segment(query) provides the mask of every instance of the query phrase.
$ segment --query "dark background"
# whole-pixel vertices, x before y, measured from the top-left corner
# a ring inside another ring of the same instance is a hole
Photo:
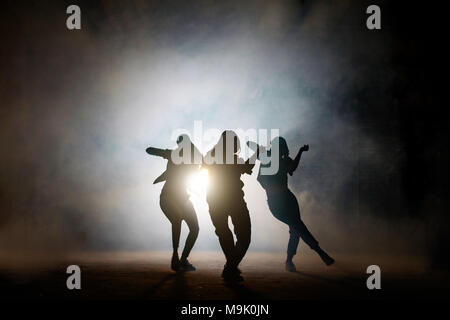
[[[65,231],[81,241],[83,248],[118,248],[119,244],[98,237],[94,222],[87,217],[80,219],[79,212],[92,207],[84,198],[81,184],[71,184],[71,174],[78,175],[69,160],[55,164],[54,159],[74,156],[71,152],[88,154],[105,142],[93,132],[85,146],[81,148],[77,139],[72,140],[64,135],[72,122],[83,121],[83,128],[89,132],[112,119],[106,117],[94,117],[81,108],[77,112],[70,106],[63,112],[56,112],[51,102],[54,96],[63,97],[73,102],[80,97],[97,101],[102,96],[93,97],[88,84],[83,83],[84,76],[92,79],[102,68],[90,67],[109,63],[110,56],[90,55],[88,63],[76,52],[85,40],[75,39],[72,44],[62,41],[65,30],[65,9],[70,3],[82,7],[82,34],[92,41],[120,41],[124,46],[136,44],[130,35],[139,33],[140,40],[156,39],[168,46],[182,44],[187,51],[194,50],[186,39],[186,34],[212,39],[226,35],[228,20],[240,15],[243,21],[257,19],[259,3],[251,1],[238,4],[232,1],[225,4],[213,1],[135,1],[117,3],[97,1],[2,1],[0,8],[0,32],[2,44],[0,54],[0,143],[2,154],[0,161],[0,223],[3,233],[7,234],[11,221],[34,228],[45,211],[48,216],[60,214],[66,220]],[[321,194],[326,186],[319,184],[307,185],[308,189],[315,191],[319,200],[329,202],[336,210],[338,217],[348,221],[360,216],[380,219],[388,223],[406,220],[424,228],[426,252],[434,265],[449,265],[450,236],[448,210],[449,119],[446,114],[448,89],[445,11],[437,2],[377,1],[382,11],[382,30],[370,31],[365,28],[364,10],[372,1],[341,1],[346,8],[323,25],[331,24],[323,38],[344,55],[351,52],[351,47],[365,48],[353,54],[342,69],[350,75],[346,81],[335,81],[322,93],[318,87],[305,92],[323,103],[330,123],[336,118],[348,120],[358,128],[358,136],[370,137],[382,158],[375,165],[363,148],[367,146],[356,138],[347,153],[347,141],[334,141],[336,148],[359,163],[345,182]],[[300,25],[315,7],[330,5],[329,1],[286,1],[286,7],[298,8],[289,24]],[[71,189],[81,206],[52,206],[55,201],[62,198],[64,189]],[[379,46],[389,47],[389,54],[379,60],[377,52]],[[319,166],[311,175],[325,178],[324,168]],[[15,248],[14,244],[3,238],[3,248]],[[61,131],[45,131],[56,123],[62,127]],[[292,128],[286,135],[292,139],[297,137]],[[206,15],[202,8],[210,8],[214,14]],[[319,83],[326,83],[326,75],[321,74]],[[331,160],[339,164],[341,159],[337,156]],[[27,231],[21,231],[25,240],[28,235]],[[58,51],[52,50],[55,40]],[[69,90],[63,83],[72,83]],[[400,237],[415,237],[398,233]],[[294,180],[294,185],[305,187]]]

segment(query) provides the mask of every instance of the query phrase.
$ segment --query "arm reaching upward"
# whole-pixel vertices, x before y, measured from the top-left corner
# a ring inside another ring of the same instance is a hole
[[[151,147],[150,147],[146,149],[146,152],[151,155],[158,156],[162,157],[166,159],[169,159],[171,154],[171,150],[167,149],[162,149]]]
[[[299,162],[301,158],[302,153],[309,150],[309,145],[303,145],[300,149],[297,155],[290,165],[288,169],[288,173],[292,176],[293,173],[297,168],[299,164]]]

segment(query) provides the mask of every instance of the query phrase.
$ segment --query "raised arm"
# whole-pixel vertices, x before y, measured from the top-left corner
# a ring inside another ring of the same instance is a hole
[[[151,155],[158,156],[162,157],[166,159],[169,159],[171,154],[171,150],[167,149],[162,149],[151,147],[150,147],[146,149],[146,152]]]
[[[292,161],[287,170],[290,175],[294,174],[293,173],[297,168],[299,164],[299,162],[301,158],[302,153],[309,150],[309,145],[305,145],[301,147],[297,155],[293,161]]]

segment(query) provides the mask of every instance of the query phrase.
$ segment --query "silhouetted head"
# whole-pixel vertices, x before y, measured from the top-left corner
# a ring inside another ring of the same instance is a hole
[[[287,156],[289,155],[289,151],[286,140],[282,137],[275,137],[271,142],[271,147],[273,148],[277,146],[279,151],[280,157]]]
[[[183,134],[179,135],[176,141],[177,144],[179,145],[183,142],[187,144],[187,143],[191,144],[192,143],[189,136],[186,134]]]
[[[176,141],[178,146],[179,154],[180,156],[184,157],[185,153],[184,151],[186,150],[186,157],[188,157],[188,159],[185,159],[185,164],[189,163],[192,164],[200,164],[201,160],[201,154],[194,144],[193,143],[190,138],[187,134],[180,134],[182,135],[178,136]],[[190,155],[190,162],[189,160],[189,153]]]
[[[240,150],[240,142],[238,137],[234,131],[230,130],[225,130],[221,135],[221,137],[219,143],[221,142],[223,143],[223,147],[225,152],[231,152],[234,154],[238,153]]]
[[[218,159],[222,159],[223,163],[226,163],[227,159],[234,159],[234,155],[240,151],[240,142],[238,137],[235,132],[229,130],[225,130],[221,135],[219,140],[216,144],[211,150],[208,154],[208,158],[210,156],[215,157],[218,161]]]

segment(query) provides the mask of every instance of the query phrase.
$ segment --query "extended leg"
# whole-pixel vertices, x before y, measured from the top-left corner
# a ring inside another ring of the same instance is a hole
[[[307,228],[306,226],[300,218],[299,218],[294,221],[295,222],[289,223],[290,229],[291,230],[295,230],[295,234],[299,236],[311,249],[316,250],[320,247],[318,242],[310,232]],[[297,247],[296,247],[294,252],[294,256],[295,255]],[[298,241],[297,244],[298,246]]]
[[[326,252],[321,249],[318,242],[309,231],[306,226],[300,218],[293,223],[289,225],[296,230],[299,234],[302,240],[312,249],[317,252],[326,265],[330,265],[334,263],[334,259],[329,256]]]

